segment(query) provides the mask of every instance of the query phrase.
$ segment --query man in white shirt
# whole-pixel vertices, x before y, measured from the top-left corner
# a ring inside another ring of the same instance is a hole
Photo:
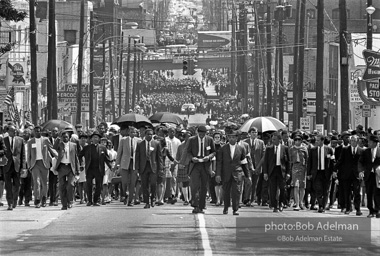
[[[178,189],[177,188],[177,179],[178,165],[176,165],[173,163],[171,163],[171,170],[172,174],[171,183],[171,189],[173,198],[171,199],[171,203],[173,204],[177,202]],[[165,139],[171,143],[171,153],[174,158],[177,154],[178,148],[180,144],[181,146],[181,141],[177,138],[175,136],[175,129],[173,128],[169,128],[168,131],[168,137]]]
[[[132,127],[129,130],[129,136],[122,138],[118,148],[116,162],[116,166],[120,166],[120,170],[122,186],[121,192],[122,190],[123,192],[121,196],[125,205],[128,204],[128,206],[133,206],[133,201],[135,193],[135,188],[137,177],[137,172],[135,166],[136,163],[135,160],[136,149],[137,145],[141,140],[140,138],[136,137],[137,133],[136,128]]]
[[[74,175],[79,172],[80,167],[77,152],[77,147],[75,143],[69,141],[70,136],[68,132],[63,132],[61,136],[62,140],[57,147],[58,155],[56,166],[56,169],[58,173],[59,181],[59,186],[62,205],[61,210],[66,210],[72,206],[71,202],[73,199]]]
[[[35,138],[30,139],[28,142],[27,157],[27,161],[28,167],[31,171],[33,176],[33,186],[34,190],[35,204],[36,208],[44,207],[46,206],[47,188],[48,175],[51,164],[51,157],[57,157],[57,151],[53,149],[53,146],[50,142],[47,137],[41,137],[41,127],[37,125],[34,129]]]
[[[245,147],[240,145],[237,143],[238,137],[237,131],[233,131],[228,135],[229,143],[224,145],[217,153],[216,159],[217,161],[216,177],[215,179],[218,184],[223,180],[224,202],[224,207],[223,214],[228,214],[228,209],[230,205],[231,197],[232,195],[232,201],[233,215],[239,215],[238,211],[239,207],[239,203],[241,192],[241,185],[243,181],[243,175],[248,179],[250,179],[249,174],[249,170],[247,158],[248,153]]]

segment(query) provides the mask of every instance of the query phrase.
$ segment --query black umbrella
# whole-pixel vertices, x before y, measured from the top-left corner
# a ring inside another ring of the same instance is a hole
[[[149,116],[149,120],[153,123],[166,123],[181,124],[183,123],[183,120],[177,115],[172,113],[166,112],[158,112],[156,113],[150,117]]]
[[[57,128],[60,130],[71,130],[75,133],[77,133],[75,128],[72,124],[68,122],[63,120],[59,120],[53,119],[54,120],[50,120],[41,125],[42,129],[45,130],[54,130],[52,129]]]
[[[129,126],[133,126],[139,128],[144,126],[148,126],[152,127],[152,124],[150,120],[146,117],[142,115],[134,113],[131,113],[120,116],[112,123],[118,125],[121,127]]]

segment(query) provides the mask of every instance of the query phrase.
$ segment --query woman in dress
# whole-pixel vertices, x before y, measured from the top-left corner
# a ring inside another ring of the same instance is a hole
[[[5,185],[4,178],[3,166],[6,165],[7,161],[5,155],[6,148],[4,142],[3,138],[4,137],[0,136],[0,157],[2,158],[0,162],[0,206],[1,206],[5,205],[1,202]]]
[[[83,156],[82,162],[81,160],[82,164],[80,167],[80,170],[78,184],[78,190],[80,198],[80,204],[84,204],[87,200],[86,195],[86,182],[85,165],[85,161]],[[88,136],[85,134],[81,134],[79,137],[79,144],[81,147],[82,148],[87,145]]]
[[[178,166],[177,181],[182,192],[183,197],[184,205],[189,205],[190,197],[189,199],[190,194],[190,190],[189,192],[190,186],[190,180],[188,172],[189,166],[191,159],[187,153],[187,144],[188,140],[192,135],[191,131],[185,131],[184,136],[184,140],[180,145],[177,150],[176,160],[179,162]]]
[[[170,165],[171,167],[171,162],[177,163],[177,162],[172,156],[167,146],[165,138],[161,137],[157,137],[156,140],[158,140],[161,144],[162,152],[161,150],[161,155],[163,159],[164,165],[164,170],[160,171],[157,176],[157,183],[158,187],[157,192],[157,200],[156,205],[160,206],[164,204],[164,197],[166,189],[166,184],[167,178],[170,178],[172,174],[171,175]]]
[[[216,166],[216,158],[215,156],[212,160],[212,182],[214,182],[215,186],[216,200],[216,204],[214,205],[218,206],[222,205],[223,199],[223,193],[222,182],[221,180],[218,184],[215,180]],[[221,133],[217,132],[216,131],[213,135],[213,136],[215,147],[216,152],[218,152],[224,144],[221,140]]]
[[[306,185],[306,174],[308,158],[308,152],[306,147],[302,143],[302,139],[300,135],[295,135],[294,140],[294,144],[290,150],[290,160],[292,175],[291,185],[294,189],[294,196],[296,208],[295,206],[294,210],[297,211],[304,208],[302,200],[304,198]]]

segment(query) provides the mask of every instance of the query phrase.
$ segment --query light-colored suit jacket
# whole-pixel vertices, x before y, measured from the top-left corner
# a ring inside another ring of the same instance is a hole
[[[41,145],[42,149],[41,149],[43,161],[45,168],[49,169],[51,167],[52,157],[56,157],[58,156],[57,151],[53,149],[53,145],[52,145],[47,137],[41,137]],[[27,159],[28,167],[31,169],[35,166],[37,154],[36,144],[36,140],[37,139],[33,138],[28,141],[27,145],[28,145],[27,155]]]
[[[255,142],[251,142],[251,139],[249,138],[244,141],[250,145],[250,150],[252,161],[256,172],[261,173],[262,171],[262,165],[266,147],[264,143],[265,142],[260,139],[256,138]]]
[[[22,138],[15,135],[14,140],[13,149],[11,149],[10,144],[10,137],[5,137],[4,139],[4,143],[7,149],[5,153],[5,156],[9,159],[13,159],[14,166],[15,172],[19,172],[21,168],[25,168],[25,156],[24,143]],[[8,161],[6,166],[5,164],[4,169],[4,173],[6,173],[9,171],[12,164],[12,161]]]
[[[75,175],[76,172],[79,172],[79,166],[80,168],[79,161],[77,151],[77,146],[76,144],[72,142],[67,142],[69,143],[69,147],[70,163],[73,174]],[[58,168],[62,160],[65,153],[65,146],[63,142],[61,141],[60,141],[57,147],[57,154],[58,152],[57,162],[55,168],[55,170],[59,172],[59,168]]]
[[[136,137],[132,138],[129,136],[122,138],[119,144],[117,152],[116,164],[117,166],[119,165],[121,169],[123,169],[128,170],[129,168],[131,158],[135,160],[137,144],[141,141],[141,139]],[[131,138],[133,141],[133,155],[131,156]],[[136,161],[133,161],[133,168],[131,169],[135,170]]]

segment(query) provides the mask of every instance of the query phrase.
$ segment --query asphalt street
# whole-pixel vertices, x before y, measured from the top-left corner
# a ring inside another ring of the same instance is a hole
[[[337,209],[333,209],[323,214],[312,211],[305,211],[295,212],[291,209],[286,209],[282,212],[275,214],[268,207],[256,206],[252,208],[243,207],[239,210],[240,216],[233,216],[231,209],[228,215],[222,215],[223,207],[212,206],[208,204],[206,214],[191,214],[191,206],[183,206],[180,201],[175,205],[156,206],[150,209],[143,209],[143,205],[128,207],[119,202],[113,202],[105,206],[97,207],[88,207],[84,205],[74,204],[73,208],[62,212],[59,207],[49,207],[37,209],[20,206],[10,212],[4,207],[0,208],[0,255],[149,255],[291,255],[323,255],[327,254],[342,255],[380,255],[380,219],[372,219],[370,243],[365,237],[361,237],[353,231],[351,238],[359,242],[355,244],[333,243],[316,243],[311,246],[278,246],[275,241],[260,241],[261,236],[251,237],[248,245],[238,245],[237,240],[237,222],[241,220],[252,223],[252,218],[279,220],[293,220],[301,217],[313,219],[317,217],[338,219],[349,218],[367,220],[366,217],[346,216]],[[362,212],[366,214],[364,207]]]

